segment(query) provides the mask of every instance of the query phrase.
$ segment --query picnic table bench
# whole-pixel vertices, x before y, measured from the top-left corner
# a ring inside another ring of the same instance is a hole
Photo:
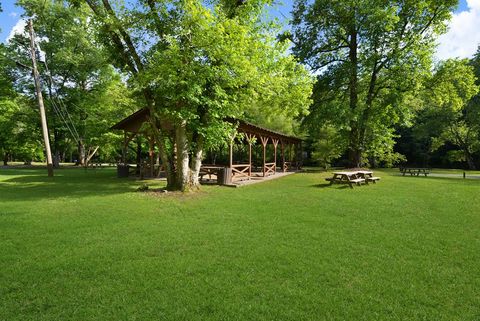
[[[354,183],[359,187],[362,183],[367,184],[370,182],[376,183],[376,181],[380,180],[380,177],[374,177],[373,172],[369,171],[345,171],[341,172],[333,172],[333,177],[325,179],[330,182],[330,185],[337,183],[340,184],[348,184],[352,189]]]
[[[400,167],[399,169],[403,176],[404,176],[408,173],[412,176],[418,176],[421,174],[425,175],[426,176],[431,173],[429,168],[411,167]]]

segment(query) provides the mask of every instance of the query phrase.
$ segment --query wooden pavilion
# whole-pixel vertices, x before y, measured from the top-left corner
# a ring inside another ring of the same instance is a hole
[[[217,174],[217,171],[222,168],[227,168],[227,183],[231,183],[235,180],[249,179],[253,176],[266,177],[277,173],[277,167],[280,167],[280,172],[286,172],[293,169],[300,169],[302,158],[302,140],[296,137],[287,135],[264,128],[242,120],[234,119],[226,119],[237,126],[237,132],[243,134],[243,140],[233,140],[230,142],[229,151],[228,164],[203,164],[201,171],[204,174]],[[122,130],[124,133],[124,137],[122,157],[122,163],[126,163],[128,146],[129,142],[137,136],[141,135],[147,139],[149,143],[149,174],[154,177],[155,155],[155,142],[142,125],[147,122],[149,118],[149,110],[144,108],[127,117],[111,127],[112,130]],[[259,172],[254,173],[252,159],[252,146],[257,142],[262,145],[263,159]],[[248,147],[248,161],[240,162],[234,159],[234,153],[233,148],[235,144],[242,144]],[[268,155],[268,146],[273,146],[273,155]],[[280,151],[280,158],[277,158],[278,151]]]

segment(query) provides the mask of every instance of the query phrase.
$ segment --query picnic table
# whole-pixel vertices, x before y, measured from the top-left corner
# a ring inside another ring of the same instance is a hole
[[[430,169],[429,168],[411,167],[400,167],[400,171],[404,177],[408,172],[411,176],[418,176],[421,174],[425,175],[426,176],[430,173]]]
[[[342,171],[338,172],[333,172],[333,177],[325,179],[330,182],[330,185],[337,183],[342,184],[348,184],[352,189],[354,183],[359,187],[362,183],[367,185],[369,181],[370,182],[377,183],[375,182],[381,178],[379,177],[374,177],[372,171]]]
[[[211,180],[212,175],[218,176],[218,171],[223,169],[224,167],[225,166],[207,165],[202,165],[200,171],[199,175],[201,181],[203,178],[203,176],[207,175],[209,176],[209,180]]]

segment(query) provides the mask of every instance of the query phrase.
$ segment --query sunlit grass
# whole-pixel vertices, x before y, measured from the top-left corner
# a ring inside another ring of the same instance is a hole
[[[480,320],[479,294],[480,282],[480,181],[426,177],[400,177],[398,171],[379,172],[381,183],[351,189],[341,186],[326,186],[324,178],[330,174],[319,172],[300,174],[236,189],[205,185],[200,193],[184,195],[139,193],[134,190],[144,182],[116,178],[112,169],[84,170],[58,170],[54,178],[47,178],[43,170],[0,170],[0,320],[291,320]],[[148,182],[154,187],[162,187],[164,182]]]

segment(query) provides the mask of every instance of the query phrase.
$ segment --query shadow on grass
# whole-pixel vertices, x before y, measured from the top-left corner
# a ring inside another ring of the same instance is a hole
[[[130,179],[117,179],[115,170],[107,170],[87,171],[80,169],[57,170],[54,177],[47,177],[46,173],[42,170],[22,170],[16,169],[14,170],[0,170],[0,201],[18,201],[63,198],[79,198],[95,196],[105,196],[132,192],[147,181],[138,181]]]
[[[336,184],[332,185],[329,183],[326,183],[322,184],[318,184],[310,185],[310,187],[321,188],[325,188],[342,189],[346,189],[346,188],[350,189],[351,188],[347,185],[349,184]]]

